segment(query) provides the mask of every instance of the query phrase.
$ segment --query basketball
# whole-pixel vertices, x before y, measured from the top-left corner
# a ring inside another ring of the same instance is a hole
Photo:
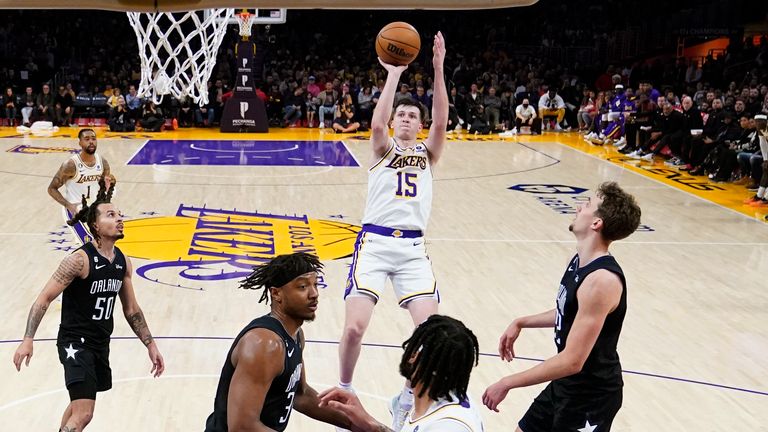
[[[415,28],[409,24],[404,22],[394,22],[387,25],[381,29],[376,38],[375,46],[377,55],[385,63],[393,65],[408,65],[415,59],[419,52],[421,43],[419,34]]]

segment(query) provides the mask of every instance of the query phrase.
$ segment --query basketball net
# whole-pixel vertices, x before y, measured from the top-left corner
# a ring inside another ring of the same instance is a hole
[[[141,62],[141,79],[137,96],[149,98],[157,104],[161,103],[164,95],[169,94],[176,98],[189,95],[193,102],[202,106],[208,103],[208,90],[207,85],[216,62],[216,56],[226,31],[228,20],[232,17],[234,9],[211,9],[208,15],[199,10],[176,13],[168,12],[153,12],[149,13],[127,12],[129,20],[136,34]]]
[[[243,40],[247,40],[251,35],[251,30],[253,23],[255,19],[255,16],[246,11],[239,13],[234,15],[237,20],[239,25],[239,34]]]

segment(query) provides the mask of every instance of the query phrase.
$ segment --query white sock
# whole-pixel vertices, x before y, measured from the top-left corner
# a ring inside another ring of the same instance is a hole
[[[348,383],[339,382],[338,386],[342,389],[345,390],[352,391],[352,387],[351,383],[352,382]]]
[[[760,186],[757,191],[756,196],[759,198],[765,198],[766,188],[767,187]]]

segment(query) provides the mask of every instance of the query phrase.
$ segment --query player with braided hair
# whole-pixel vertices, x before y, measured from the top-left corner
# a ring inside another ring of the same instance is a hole
[[[132,282],[132,262],[114,245],[116,241],[123,238],[123,217],[111,200],[114,184],[102,178],[100,191],[90,207],[84,197],[83,208],[71,219],[71,224],[85,221],[94,240],[88,242],[64,259],[34,303],[30,311],[23,341],[15,352],[13,360],[18,371],[25,359],[27,366],[33,354],[33,340],[37,329],[50,304],[58,295],[62,293],[61,322],[57,339],[59,358],[64,368],[65,382],[71,401],[62,418],[59,430],[64,432],[83,431],[93,416],[96,394],[112,388],[112,379],[109,361],[109,344],[114,325],[113,316],[115,297],[119,296],[125,318],[146,348],[153,366],[151,372],[157,378],[164,370],[164,362],[136,299]]]
[[[283,431],[287,426],[293,408],[314,419],[341,427],[349,427],[349,421],[345,415],[334,409],[319,406],[318,393],[306,383],[306,372],[303,366],[303,352],[305,341],[301,327],[303,323],[314,319],[318,303],[317,278],[323,266],[316,256],[304,253],[296,253],[288,255],[280,255],[255,268],[253,272],[240,283],[242,289],[263,290],[259,302],[268,302],[271,308],[270,313],[255,319],[245,327],[235,339],[226,357],[214,402],[214,411],[207,419],[205,432],[223,432],[229,430]]]
[[[480,432],[484,430],[480,415],[467,395],[467,390],[472,369],[478,364],[479,346],[476,336],[458,320],[442,315],[432,315],[415,329],[411,337],[403,343],[404,352],[400,364],[400,374],[411,382],[415,396],[413,409],[407,414],[401,432]],[[352,424],[351,430],[357,432],[392,431],[388,427],[378,422],[365,411],[355,393],[339,388],[334,388],[323,392],[320,396],[322,405],[338,409],[348,416]]]
[[[98,182],[99,190],[96,196],[96,200],[89,206],[85,195],[82,196],[82,201],[80,210],[67,221],[68,226],[73,226],[79,222],[84,223],[87,227],[93,238],[98,240],[98,236],[95,229],[95,223],[98,216],[98,208],[100,204],[107,203],[111,203],[113,193],[116,182],[111,178],[102,176]]]

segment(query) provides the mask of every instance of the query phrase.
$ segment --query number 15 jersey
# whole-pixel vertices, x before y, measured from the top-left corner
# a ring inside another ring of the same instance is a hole
[[[401,148],[394,138],[390,138],[390,145],[384,156],[369,169],[368,193],[363,223],[399,229],[425,231],[431,210],[432,198],[432,175],[427,146],[422,142],[417,144],[412,148]]]

